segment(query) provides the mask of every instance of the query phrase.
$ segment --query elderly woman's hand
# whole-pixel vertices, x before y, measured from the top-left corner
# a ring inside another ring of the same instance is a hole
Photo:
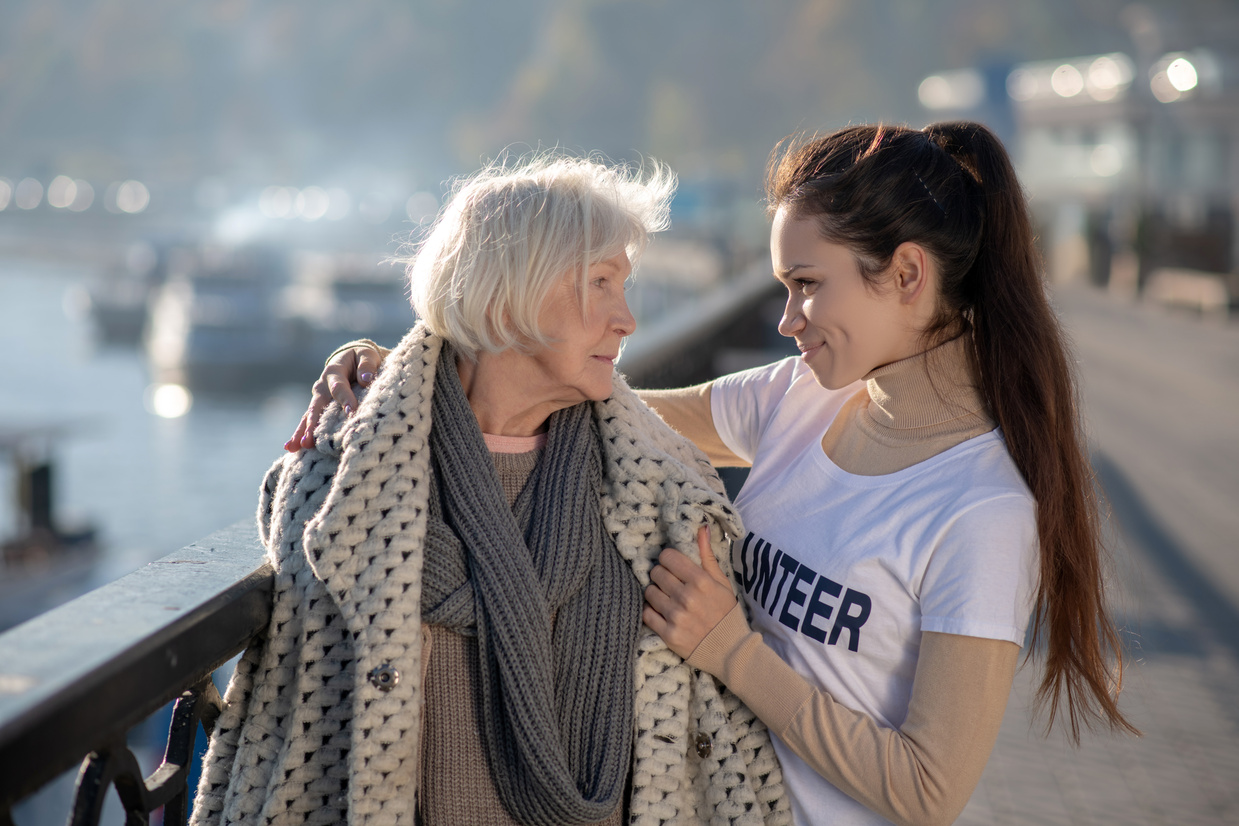
[[[310,405],[300,421],[293,435],[283,447],[290,452],[296,452],[304,448],[314,448],[313,433],[323,412],[333,400],[337,401],[349,416],[357,410],[357,400],[350,387],[355,382],[363,386],[369,386],[381,364],[382,356],[378,350],[363,344],[339,349],[328,361],[318,381],[313,385]]]
[[[663,638],[669,647],[686,660],[707,635],[734,607],[737,601],[728,578],[721,570],[710,546],[708,529],[703,526],[696,535],[703,564],[699,566],[683,553],[674,549],[664,549],[659,556],[659,563],[650,572],[651,583],[645,590],[646,607],[643,612],[644,622]]]

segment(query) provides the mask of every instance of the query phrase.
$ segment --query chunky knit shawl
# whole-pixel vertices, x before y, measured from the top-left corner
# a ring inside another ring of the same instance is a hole
[[[272,618],[266,636],[248,649],[237,666],[206,758],[191,821],[195,824],[352,824],[356,826],[413,826],[421,718],[421,580],[427,508],[431,397],[441,340],[418,324],[392,353],[354,416],[345,420],[333,406],[315,434],[319,448],[284,456],[269,470],[260,492],[259,528],[276,573]],[[629,809],[632,824],[790,824],[790,811],[768,732],[747,707],[709,675],[691,668],[644,625],[638,637],[634,682],[636,727]],[[729,572],[724,535],[738,536],[741,526],[706,458],[645,406],[617,374],[611,398],[595,404],[604,457],[603,522],[642,587],[662,547],[676,547],[696,559],[695,530],[708,523],[718,561]]]

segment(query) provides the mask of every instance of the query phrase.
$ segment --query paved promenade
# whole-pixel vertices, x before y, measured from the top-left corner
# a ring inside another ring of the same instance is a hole
[[[1121,704],[1145,736],[1091,735],[1075,750],[1059,733],[1044,739],[1042,718],[1032,717],[1033,668],[1021,671],[995,753],[959,824],[1239,824],[1239,326],[1205,322],[1123,302],[1079,288],[1061,289],[1054,296],[1077,347],[1097,471],[1113,512],[1118,608],[1131,641],[1131,664],[1127,670]]]

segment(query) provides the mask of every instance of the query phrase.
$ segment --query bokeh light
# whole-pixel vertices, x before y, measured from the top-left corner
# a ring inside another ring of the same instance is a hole
[[[1064,98],[1071,98],[1079,94],[1084,88],[1084,78],[1076,67],[1070,64],[1063,64],[1058,67],[1051,76],[1051,86],[1055,93]]]
[[[77,186],[73,179],[64,175],[59,175],[50,182],[47,189],[47,200],[49,205],[55,208],[64,209],[70,206],[77,197]]]
[[[1166,76],[1172,86],[1181,93],[1194,89],[1198,84],[1198,74],[1194,65],[1188,59],[1180,57],[1172,61],[1166,70]]]
[[[68,209],[73,212],[81,212],[87,210],[92,204],[94,200],[94,189],[87,181],[80,179],[75,179],[74,182],[76,193],[72,202],[68,205]]]
[[[32,210],[38,207],[43,198],[43,186],[39,181],[33,178],[24,178],[16,185],[14,201],[19,208],[25,210]]]
[[[162,418],[172,419],[182,417],[187,414],[192,407],[193,401],[192,394],[184,387],[178,384],[159,384],[148,387],[144,396],[144,402],[147,410],[151,413]]]
[[[104,196],[104,208],[111,213],[137,214],[142,212],[148,207],[150,200],[150,193],[144,184],[135,180],[126,180],[110,184]]]
[[[12,198],[13,192],[13,188],[11,183],[8,179],[0,178],[0,212],[7,208]]]
[[[974,70],[962,70],[929,76],[922,81],[918,88],[918,98],[921,104],[929,109],[936,110],[944,109],[963,110],[974,108],[985,100],[985,89],[984,80],[980,73]]]
[[[1021,69],[1017,69],[1008,76],[1006,83],[1008,93],[1012,99],[1022,102],[1030,100],[1038,95],[1039,85],[1033,72]]]
[[[330,198],[325,190],[317,186],[310,186],[300,191],[295,201],[295,211],[298,217],[306,221],[317,221],[325,216],[330,206]]]
[[[1113,100],[1124,92],[1131,81],[1133,72],[1129,59],[1120,54],[1101,56],[1092,61],[1087,70],[1086,84],[1090,97],[1099,101]]]
[[[1122,157],[1117,147],[1110,144],[1100,144],[1093,149],[1089,157],[1090,167],[1095,174],[1102,177],[1112,177],[1122,170]]]
[[[410,196],[405,207],[407,216],[412,222],[420,224],[427,222],[433,219],[437,213],[439,206],[438,199],[431,193],[424,191],[419,191]]]

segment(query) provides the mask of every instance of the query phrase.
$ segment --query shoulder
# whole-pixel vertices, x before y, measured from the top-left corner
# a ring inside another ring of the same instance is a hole
[[[1001,431],[996,429],[958,445],[958,456],[942,468],[944,481],[970,493],[966,501],[976,502],[994,499],[1011,499],[1022,503],[1029,509],[1035,508],[1035,500],[1022,474],[1008,450]]]
[[[728,393],[746,392],[757,393],[773,396],[781,396],[802,385],[806,380],[820,389],[804,361],[797,357],[791,356],[777,361],[721,376],[713,381],[713,388]]]

